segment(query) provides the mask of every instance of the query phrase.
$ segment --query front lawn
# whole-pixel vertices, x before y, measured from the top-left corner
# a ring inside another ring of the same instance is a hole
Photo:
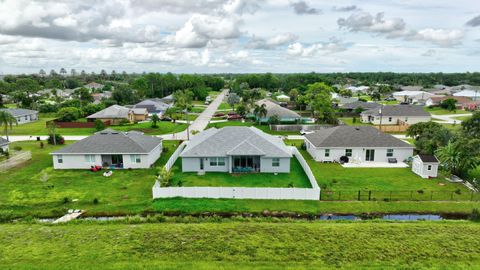
[[[195,186],[238,187],[281,187],[310,188],[311,186],[309,180],[299,162],[295,157],[291,159],[291,173],[279,173],[276,175],[272,173],[258,173],[232,174],[221,172],[206,172],[206,174],[201,176],[194,172],[181,172],[182,162],[180,157],[176,162],[172,169],[174,174],[172,180],[172,186],[179,186],[180,181],[182,186]]]
[[[470,112],[463,110],[459,110],[451,111],[444,109],[440,107],[425,107],[424,110],[434,115],[448,115],[461,114],[465,114]]]
[[[469,115],[471,116],[463,116],[453,117],[454,119],[462,121],[465,121],[471,118],[473,116]]]
[[[224,102],[222,102],[217,109],[218,110],[231,110],[232,108],[228,103]]]

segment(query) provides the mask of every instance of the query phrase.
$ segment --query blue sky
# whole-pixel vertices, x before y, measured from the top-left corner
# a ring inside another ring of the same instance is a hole
[[[469,0],[445,1],[422,0],[384,1],[377,0],[361,1],[222,0],[126,0],[104,1],[91,0],[79,1],[48,1],[0,0],[0,73],[36,73],[42,68],[46,70],[63,68],[98,72],[102,69],[132,72],[153,71],[157,72],[198,73],[231,72],[235,73],[258,72],[338,72],[361,71],[425,72],[450,72],[479,71],[480,41],[480,1]]]

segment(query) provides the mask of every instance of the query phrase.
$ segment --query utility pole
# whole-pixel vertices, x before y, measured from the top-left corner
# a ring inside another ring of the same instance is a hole
[[[383,110],[383,104],[382,104],[379,110],[380,118],[380,127],[379,125],[380,129],[378,130],[382,131],[382,123],[383,115],[382,110],[383,112],[382,108]]]

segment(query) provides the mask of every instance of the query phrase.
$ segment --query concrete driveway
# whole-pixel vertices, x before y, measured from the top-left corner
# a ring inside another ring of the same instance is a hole
[[[461,124],[462,121],[454,118],[456,117],[460,117],[469,116],[473,115],[471,113],[467,114],[460,114],[442,115],[436,115],[432,114],[432,118],[437,119],[432,121],[435,122],[443,124]]]

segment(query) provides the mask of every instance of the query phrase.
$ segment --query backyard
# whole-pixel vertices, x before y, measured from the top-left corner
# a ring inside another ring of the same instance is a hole
[[[296,158],[292,158],[291,163],[291,173],[280,173],[276,175],[272,173],[240,174],[232,174],[220,172],[208,172],[204,175],[199,175],[194,172],[181,172],[181,158],[178,158],[172,169],[173,173],[172,186],[178,186],[180,181],[182,186],[192,186],[243,187],[284,187],[307,188],[311,187],[309,180],[299,162]]]
[[[459,110],[459,109],[452,111],[447,110],[440,107],[425,107],[425,111],[435,115],[447,115],[462,114],[466,114],[470,113],[470,112],[463,110]]]
[[[246,126],[248,127],[253,126],[261,130],[266,133],[274,135],[300,135],[300,131],[275,131],[271,130],[269,125],[267,124],[258,124],[254,122],[250,121],[244,121],[246,122],[238,121],[228,121],[224,122],[214,123],[209,123],[207,127],[208,128],[214,127],[219,129],[228,126]]]

